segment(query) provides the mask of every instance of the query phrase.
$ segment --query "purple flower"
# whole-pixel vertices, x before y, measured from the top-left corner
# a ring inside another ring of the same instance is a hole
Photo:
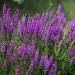
[[[31,47],[32,46],[28,45],[27,52],[28,56],[31,56]]]
[[[22,56],[26,53],[25,44],[23,43],[22,45],[17,48],[18,55]]]
[[[15,75],[20,75],[20,72],[19,65],[17,65],[15,71]]]
[[[32,20],[34,18],[29,16],[27,23],[27,33],[31,33],[31,30]]]
[[[14,28],[14,22],[12,20],[10,23],[9,29],[10,27],[9,32],[10,33],[12,34],[14,30],[15,26]]]
[[[3,14],[6,14],[7,12],[6,4],[4,4],[3,7]]]
[[[40,14],[38,13],[36,13],[33,18],[34,21],[40,20]]]
[[[6,23],[6,17],[7,11],[6,4],[4,4],[3,7],[3,13],[4,23]]]
[[[13,38],[10,42],[9,47],[10,50],[12,50],[14,46],[14,41]]]
[[[25,33],[26,33],[26,20],[25,16],[22,16],[21,24],[22,32]]]
[[[44,24],[46,21],[48,17],[48,12],[44,12],[46,13],[43,13],[41,18],[40,21]]]
[[[29,75],[29,71],[27,69],[25,75]]]
[[[54,61],[53,60],[53,56],[50,56],[49,61],[50,65],[52,65]]]
[[[69,54],[71,56],[75,56],[75,46],[74,46],[70,49]]]
[[[56,72],[57,71],[57,67],[56,63],[53,63],[51,68],[51,72],[52,71]]]
[[[7,11],[6,18],[6,26],[7,24],[6,28],[7,26],[9,31],[10,19],[10,7]]]
[[[52,64],[50,71],[48,75],[56,75],[57,67],[58,66],[54,63],[55,64]]]
[[[51,73],[50,71],[48,75],[56,75],[56,73],[52,71]]]
[[[68,32],[69,39],[74,39],[75,37],[75,32],[71,31]]]
[[[58,6],[57,13],[57,15],[59,15],[61,11],[62,8],[60,3]]]
[[[6,51],[6,41],[3,41],[2,45],[1,46],[2,52],[5,53]]]
[[[16,54],[14,52],[10,58],[10,62],[13,64],[15,62],[16,58]]]
[[[43,65],[44,63],[44,54],[42,54],[39,64],[40,69]]]
[[[19,11],[19,9],[15,9],[17,10],[15,11],[12,19],[13,23],[14,28],[15,27],[17,19],[18,19]]]
[[[75,19],[72,19],[69,24],[70,25],[70,29],[73,30],[75,30]]]
[[[75,64],[75,56],[73,56],[70,61],[70,64]]]
[[[31,51],[33,57],[35,54],[35,41],[33,39],[31,45]]]
[[[46,55],[45,58],[44,63],[45,67],[45,71],[48,71],[48,69],[50,65],[48,57],[48,55]]]
[[[9,26],[7,28],[9,33],[12,33],[13,32],[16,25],[19,13],[19,10],[17,8],[16,11],[15,11],[11,21],[10,22]],[[10,14],[9,13],[9,15],[10,15]]]
[[[21,21],[19,21],[18,24],[17,34],[19,35],[22,31],[21,26]]]
[[[35,63],[38,62],[39,56],[39,49],[37,49],[35,54],[35,58],[34,59]]]
[[[36,61],[32,60],[29,66],[29,71],[33,71],[35,63],[35,62]]]
[[[74,39],[75,37],[75,19],[74,19],[72,20],[71,20],[69,24],[70,26],[70,30],[68,31],[68,35],[69,39]]]

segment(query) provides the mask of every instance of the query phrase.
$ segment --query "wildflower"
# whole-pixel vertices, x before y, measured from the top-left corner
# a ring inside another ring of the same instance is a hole
[[[48,55],[46,55],[45,58],[44,63],[45,67],[45,71],[48,71],[48,69],[50,65],[48,57]]]
[[[6,51],[6,41],[3,41],[2,45],[1,46],[2,52],[5,53]]]
[[[29,73],[27,69],[25,75],[29,75]]]
[[[42,54],[39,64],[40,69],[43,65],[44,63],[44,54]]]
[[[33,71],[35,62],[36,61],[32,60],[29,66],[29,71]]]
[[[74,46],[70,49],[69,54],[71,56],[75,56],[75,46]]]
[[[72,19],[69,24],[70,25],[70,29],[73,30],[75,30],[75,19]]]
[[[36,50],[34,61],[37,62],[38,62],[39,56],[39,50],[40,49]]]
[[[11,50],[14,46],[14,42],[13,38],[10,42],[9,47]]]
[[[15,75],[20,75],[20,72],[19,65],[17,65],[15,71]]]

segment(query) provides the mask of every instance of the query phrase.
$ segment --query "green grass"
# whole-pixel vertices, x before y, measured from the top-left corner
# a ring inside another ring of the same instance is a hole
[[[67,18],[67,20],[71,20],[71,19],[75,18],[75,0],[62,0],[62,5],[63,11],[64,11]]]

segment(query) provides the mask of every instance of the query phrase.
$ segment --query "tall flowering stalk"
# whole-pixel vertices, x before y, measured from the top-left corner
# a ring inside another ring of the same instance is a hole
[[[2,75],[6,74],[7,75],[42,75],[71,75],[75,72],[72,70],[74,70],[72,66],[74,65],[75,61],[75,19],[71,20],[68,26],[69,28],[67,32],[69,33],[65,35],[67,36],[65,37],[64,35],[66,18],[63,11],[62,10],[61,4],[59,4],[57,10],[56,14],[53,14],[53,12],[50,13],[46,12],[41,14],[37,13],[35,15],[31,16],[29,14],[28,18],[28,20],[26,16],[22,16],[21,19],[18,19],[19,12],[19,11],[17,8],[12,17],[11,17],[10,13],[10,8],[7,9],[6,6],[6,4],[4,4],[3,9],[3,18],[1,18],[1,24],[0,22],[2,32],[3,40],[1,44],[0,59],[1,64],[0,65],[0,72],[4,73]],[[16,36],[13,36],[14,30],[17,26],[17,35],[19,39],[18,41],[13,39],[15,39]],[[18,47],[15,43],[16,42],[17,41]],[[58,55],[56,55],[57,53],[58,50]],[[65,45],[65,47],[63,46],[61,45]],[[18,42],[19,41],[21,42],[18,43]],[[18,22],[16,21],[18,20]],[[65,68],[65,72],[64,70]]]

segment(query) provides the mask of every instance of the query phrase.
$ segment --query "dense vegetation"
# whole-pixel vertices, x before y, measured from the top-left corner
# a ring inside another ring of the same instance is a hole
[[[65,14],[62,9],[62,5],[60,4],[58,5],[57,10],[55,13],[52,10],[49,14],[48,10],[47,12],[40,13],[36,13],[32,16],[28,14],[23,15],[21,18],[19,17],[20,13],[19,9],[16,9],[14,13],[11,15],[10,12],[10,8],[7,8],[5,3],[3,6],[3,14],[0,15],[2,15],[0,18],[0,40],[1,44],[0,49],[0,75],[75,75],[75,19],[73,19],[69,22],[67,23],[66,17]]]

